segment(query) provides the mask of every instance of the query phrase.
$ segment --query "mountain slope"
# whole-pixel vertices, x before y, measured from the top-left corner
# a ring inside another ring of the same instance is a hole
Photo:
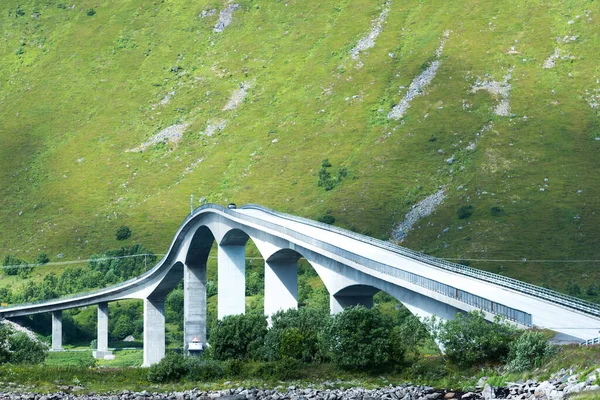
[[[443,200],[432,215],[418,219],[402,244],[442,257],[466,259],[597,259],[599,215],[598,155],[600,134],[597,105],[600,98],[598,3],[591,1],[520,2],[320,1],[157,1],[80,1],[73,5],[57,0],[5,0],[0,5],[0,120],[0,253],[32,259],[39,251],[73,260],[117,245],[113,232],[121,225],[131,226],[134,240],[159,252],[166,249],[176,229],[189,210],[189,197],[220,203],[257,203],[310,218],[333,215],[337,225],[387,239],[414,205],[443,189]],[[568,278],[585,284],[600,276],[597,264],[474,262],[470,265],[563,289]],[[329,183],[317,185],[324,158],[331,162]],[[458,208],[473,215],[458,219]],[[348,173],[337,182],[341,168]]]

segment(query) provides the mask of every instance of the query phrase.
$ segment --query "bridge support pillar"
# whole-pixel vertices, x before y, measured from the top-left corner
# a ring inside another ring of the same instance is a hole
[[[330,312],[332,315],[341,312],[346,308],[353,306],[361,305],[369,309],[373,307],[374,302],[372,293],[371,295],[360,295],[346,296],[330,295]]]
[[[62,344],[62,311],[61,310],[57,311],[52,311],[52,346],[51,351],[63,351]]]
[[[98,304],[97,327],[97,350],[92,353],[95,358],[103,358],[107,355],[112,355],[112,352],[108,350],[108,323],[109,319],[108,310],[108,302],[102,302]]]
[[[164,298],[148,298],[144,300],[144,333],[143,356],[143,366],[150,366],[160,361],[165,356],[165,333]]]
[[[265,264],[265,278],[264,313],[269,317],[279,311],[284,311],[290,309],[296,309],[298,306],[298,262],[296,258],[293,260],[267,261]]]
[[[206,333],[206,264],[200,265],[184,265],[184,353],[187,353],[189,342],[190,344],[196,336],[201,343],[205,345],[207,340]]]
[[[219,245],[218,250],[218,319],[224,318],[225,316],[243,314],[245,313],[245,245],[229,245],[223,246]]]

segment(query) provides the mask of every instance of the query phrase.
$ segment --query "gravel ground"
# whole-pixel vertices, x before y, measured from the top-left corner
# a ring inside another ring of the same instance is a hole
[[[179,142],[182,138],[185,131],[189,126],[188,122],[183,124],[178,124],[170,126],[164,129],[139,146],[135,148],[131,149],[127,149],[126,152],[143,152],[152,146],[162,142],[167,142],[175,144]]]
[[[354,59],[358,59],[361,52],[374,47],[377,38],[383,29],[383,25],[385,22],[390,11],[391,1],[386,1],[383,6],[383,10],[377,19],[373,21],[371,31],[364,37],[360,39],[355,47],[351,51],[351,57]]]
[[[418,203],[405,215],[405,219],[393,229],[392,234],[393,239],[399,242],[401,242],[407,237],[408,233],[419,220],[431,214],[435,209],[438,206],[447,198],[444,189],[442,189],[429,196]]]
[[[233,12],[241,8],[239,4],[234,3],[232,4],[230,3],[227,7],[220,11],[218,20],[214,28],[214,32],[223,32],[226,27],[231,23],[232,19]]]
[[[400,120],[403,117],[410,106],[410,104],[414,98],[423,94],[425,87],[430,84],[436,75],[441,63],[439,59],[443,53],[443,49],[450,33],[449,31],[445,31],[443,38],[439,47],[436,51],[436,55],[437,59],[430,63],[430,65],[418,76],[412,81],[407,92],[398,104],[394,106],[388,115],[388,119]]]

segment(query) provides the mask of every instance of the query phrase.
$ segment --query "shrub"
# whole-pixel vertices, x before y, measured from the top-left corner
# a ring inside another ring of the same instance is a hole
[[[439,323],[433,328],[436,333],[438,341],[442,345],[449,360],[461,366],[471,366],[477,363],[489,361],[505,361],[508,354],[510,344],[516,336],[516,329],[499,319],[493,324],[486,321],[482,311],[474,311],[467,314],[458,313],[455,319]]]
[[[173,353],[168,353],[160,362],[151,366],[148,370],[147,379],[151,382],[157,383],[174,381],[178,380],[186,374],[185,360],[181,354]]]
[[[514,341],[511,343],[509,353],[507,366],[510,371],[520,372],[532,369],[541,366],[543,361],[554,352],[555,347],[550,344],[542,332],[536,331],[526,331]]]
[[[187,371],[187,378],[197,381],[207,381],[221,378],[225,376],[225,370],[219,361],[211,360],[203,360],[197,357],[190,357],[185,360],[185,368]]]
[[[299,309],[292,309],[279,312],[272,316],[272,326],[265,338],[265,358],[268,360],[278,360],[286,358],[290,358],[307,362],[312,362],[323,358],[321,350],[319,346],[319,333],[326,328],[330,318],[326,310],[304,307]]]
[[[48,349],[46,345],[29,337],[24,333],[19,332],[9,336],[8,341],[11,352],[10,362],[14,364],[41,364],[47,358]]]
[[[465,219],[469,217],[473,214],[474,208],[472,205],[465,205],[460,207],[457,211],[457,215],[459,219]]]
[[[257,359],[262,358],[263,341],[267,332],[267,322],[264,315],[248,313],[247,314],[228,316],[222,319],[211,333],[211,342],[214,358],[218,360],[225,360],[234,358],[247,359]]]
[[[332,360],[337,366],[347,369],[376,369],[401,363],[404,357],[404,349],[402,339],[399,334],[398,329],[394,327],[391,318],[382,315],[377,308],[367,309],[362,306],[348,308],[334,316],[320,337]]]
[[[93,16],[97,13],[96,12],[94,8],[91,8],[87,10],[86,13],[87,16]]]
[[[36,264],[40,265],[44,265],[48,263],[50,260],[46,253],[39,253],[37,257],[35,263]]]
[[[504,212],[504,211],[501,207],[497,206],[492,206],[490,209],[490,214],[493,216],[499,216],[503,214]]]
[[[115,234],[117,240],[122,241],[127,239],[131,236],[132,232],[130,228],[127,226],[122,226],[117,229],[117,230]]]
[[[327,224],[332,225],[335,221],[335,217],[331,216],[333,215],[326,214],[318,218],[318,221]]]

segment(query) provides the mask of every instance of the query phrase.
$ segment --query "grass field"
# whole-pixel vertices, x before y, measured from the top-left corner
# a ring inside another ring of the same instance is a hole
[[[124,244],[141,243],[159,253],[166,250],[178,225],[188,213],[190,194],[214,203],[256,203],[315,219],[329,212],[340,226],[385,239],[413,205],[443,187],[448,197],[435,213],[417,223],[404,244],[413,249],[446,258],[501,260],[596,260],[600,248],[599,126],[597,100],[600,93],[598,3],[589,0],[452,2],[390,1],[387,17],[373,46],[352,57],[352,49],[372,30],[385,2],[334,0],[314,2],[240,0],[231,23],[222,33],[212,31],[219,14],[200,18],[201,11],[224,8],[224,1],[82,0],[72,7],[61,0],[4,0],[0,6],[0,121],[0,255],[10,254],[30,260],[43,251],[54,261],[83,258],[123,244],[114,238],[118,226],[129,225],[134,233]],[[586,286],[600,278],[598,263],[470,262],[470,265],[563,290],[569,279]],[[437,61],[437,74],[413,101],[401,120],[387,119],[388,112],[404,97],[412,81]],[[504,98],[484,90],[472,91],[479,80],[501,82],[510,72],[509,115],[497,115],[494,111]],[[317,185],[319,169],[324,158],[329,159],[334,177],[343,166],[349,174],[330,191]],[[129,152],[168,127],[184,126],[180,141],[154,144],[142,152]],[[224,109],[230,98],[244,84],[248,92],[235,109]],[[456,209],[472,204],[473,216],[459,220]],[[555,52],[559,55],[553,68],[542,67]],[[435,56],[445,32],[449,33],[442,53]],[[1,277],[0,286],[16,284],[11,278]],[[209,134],[208,125],[224,127]]]

